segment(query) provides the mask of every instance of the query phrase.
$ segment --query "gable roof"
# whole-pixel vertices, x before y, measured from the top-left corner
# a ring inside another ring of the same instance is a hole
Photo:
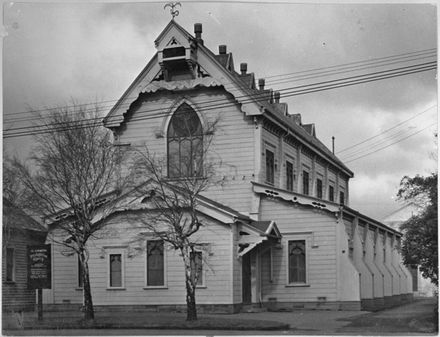
[[[91,222],[98,223],[104,220],[112,214],[149,209],[148,198],[151,197],[151,191],[156,183],[151,179],[123,193],[113,192],[108,193],[107,202],[101,204],[99,210]],[[215,219],[220,222],[226,224],[231,224],[237,221],[252,226],[256,229],[261,231],[262,229],[248,216],[220,203],[199,194],[197,197],[198,204],[196,209],[200,213]],[[63,211],[56,214],[48,221],[48,226],[50,230],[54,228],[60,223],[68,220],[72,216],[71,207]],[[173,190],[179,194],[183,194],[178,188],[168,184],[168,188]]]
[[[218,80],[223,86],[241,105],[241,109],[248,115],[261,115],[283,126],[303,144],[311,149],[335,165],[350,177],[354,176],[353,172],[329,150],[326,146],[303,127],[295,123],[293,119],[285,115],[279,108],[281,103],[270,103],[268,99],[268,92],[259,90],[255,88],[255,81],[253,73],[242,75],[233,70],[232,53],[216,55],[202,43],[200,43],[189,33],[174,20],[171,20],[155,41],[156,47],[164,36],[173,29],[178,33],[183,35],[188,41],[192,41],[197,44],[198,52],[206,56],[213,65],[218,69],[222,71],[224,78]],[[125,114],[129,109],[130,105],[138,98],[140,93],[147,91],[151,92],[158,91],[146,86],[151,83],[153,78],[147,78],[147,74],[153,69],[159,71],[157,52],[141,73],[130,86],[103,120],[105,126],[111,128],[117,128],[125,120]],[[174,90],[178,90],[175,84],[163,89]],[[195,82],[190,85],[200,84]],[[186,89],[192,88],[187,85]],[[232,90],[229,88],[236,88]]]
[[[254,192],[258,194],[262,194],[272,198],[282,199],[293,204],[298,204],[311,207],[331,213],[335,215],[345,215],[353,217],[358,217],[359,219],[372,224],[383,230],[401,237],[402,233],[388,226],[383,223],[357,211],[345,205],[340,204],[317,198],[278,188],[265,184],[254,182],[252,182]]]
[[[26,230],[44,233],[47,232],[47,229],[26,213],[22,210],[16,206],[6,198],[3,198],[3,226],[8,226],[9,228],[21,230]]]

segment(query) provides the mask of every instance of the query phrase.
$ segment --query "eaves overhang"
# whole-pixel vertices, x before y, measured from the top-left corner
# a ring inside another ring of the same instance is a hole
[[[313,208],[330,212],[336,215],[341,211],[341,205],[312,197],[289,191],[282,189],[276,188],[270,185],[258,183],[259,182],[252,181],[253,191],[258,194],[262,194],[270,197],[280,199],[300,205],[313,207]]]
[[[388,226],[387,226],[379,221],[365,215],[345,205],[343,205],[342,210],[344,215],[348,215],[352,217],[356,217],[361,220],[369,224],[373,224],[374,225],[378,228],[395,235],[399,236],[399,237],[403,235],[402,233]]]
[[[280,232],[276,225],[275,221],[264,221],[265,225],[263,227],[259,228],[252,224],[255,221],[237,221],[237,224],[242,226],[242,229],[239,234],[240,234],[238,241],[238,256],[240,257],[244,255],[252,250],[256,247],[264,242],[275,242],[279,243],[282,237]],[[260,222],[260,224],[264,222]]]
[[[158,55],[157,51],[152,58],[127,89],[126,90],[107,115],[103,118],[103,125],[107,128],[116,128],[120,126],[124,122],[125,114],[129,109],[131,104],[137,100],[138,96],[141,92],[141,84],[144,79],[145,75],[157,64]],[[130,97],[130,93],[132,93]]]

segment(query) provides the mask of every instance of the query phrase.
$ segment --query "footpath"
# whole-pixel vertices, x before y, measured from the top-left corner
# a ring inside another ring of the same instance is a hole
[[[93,325],[85,324],[82,319],[82,313],[73,311],[57,312],[45,312],[43,321],[38,321],[35,313],[3,315],[3,335],[22,335],[45,330],[50,331],[87,329],[89,335],[102,335],[104,329],[122,330],[139,329],[144,330],[146,335],[154,331],[182,331],[178,334],[197,334],[203,331],[213,331],[213,335],[219,332],[242,331],[244,335],[248,330],[273,335],[404,335],[430,335],[437,334],[438,328],[438,322],[437,299],[418,299],[411,303],[402,306],[376,312],[352,311],[294,310],[290,312],[269,312],[226,314],[200,314],[198,320],[194,322],[187,322],[185,313],[143,312],[96,312],[96,317]]]

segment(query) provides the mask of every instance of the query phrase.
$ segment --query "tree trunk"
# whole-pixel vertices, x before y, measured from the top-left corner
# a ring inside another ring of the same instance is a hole
[[[186,249],[182,249],[181,251],[184,262],[185,268],[185,275],[186,293],[187,315],[187,321],[193,321],[197,320],[197,316],[196,301],[195,296],[196,284],[194,281],[194,277],[192,277],[191,260],[191,256],[189,247],[186,247]]]
[[[186,320],[189,321],[196,321],[197,319],[197,313],[195,295],[195,288],[192,284],[191,280],[186,279],[186,292],[187,312],[187,316]]]
[[[84,315],[84,319],[87,321],[94,320],[94,309],[93,305],[91,292],[89,275],[88,260],[84,253],[80,255],[80,259],[82,264],[83,272],[83,283]]]

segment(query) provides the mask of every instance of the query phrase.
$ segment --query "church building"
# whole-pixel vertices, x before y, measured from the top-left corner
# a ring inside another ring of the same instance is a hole
[[[237,68],[232,55],[223,44],[214,52],[207,48],[202,37],[202,24],[195,24],[193,36],[172,19],[155,41],[156,53],[104,119],[104,126],[113,132],[115,146],[147,146],[150,152],[165,159],[168,179],[202,175],[203,159],[216,164],[215,176],[219,183],[203,192],[199,202],[199,211],[204,224],[195,235],[200,245],[197,262],[201,274],[196,293],[197,306],[207,311],[237,312],[252,305],[270,310],[316,309],[339,310],[373,310],[400,304],[410,300],[412,293],[411,274],[403,264],[399,250],[402,233],[350,208],[349,180],[354,176],[353,172],[318,139],[314,124],[302,124],[301,115],[289,112],[279,92],[266,88],[264,79],[257,79],[244,62]],[[91,240],[89,267],[93,301],[96,306],[136,306],[163,310],[185,308],[184,269],[181,256],[164,242],[152,236],[139,246],[133,246],[131,238],[142,229],[122,213],[112,218],[106,226],[107,234]],[[82,303],[81,272],[76,255],[61,254],[63,248],[53,243],[52,289],[46,291],[45,302],[53,305]],[[202,156],[198,149],[210,137],[208,156]],[[140,197],[129,201],[134,210],[144,199]],[[182,119],[190,122],[187,128],[182,126]],[[214,122],[217,128],[206,132]],[[56,236],[56,226],[50,229]]]

